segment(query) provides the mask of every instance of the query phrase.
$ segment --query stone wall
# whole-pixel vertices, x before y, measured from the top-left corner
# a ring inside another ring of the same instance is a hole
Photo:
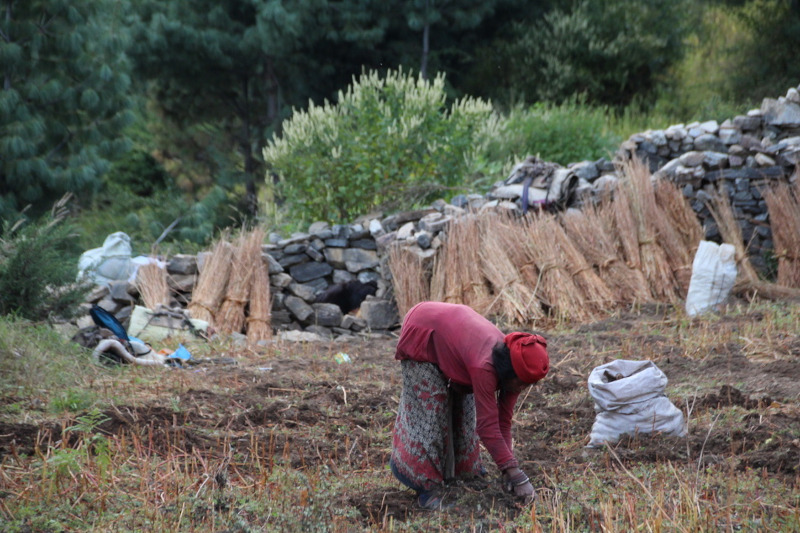
[[[428,208],[383,216],[365,216],[351,224],[335,225],[316,221],[307,231],[285,238],[272,233],[261,254],[269,269],[272,299],[272,325],[279,334],[305,340],[387,331],[398,326],[400,318],[393,300],[386,250],[393,243],[402,243],[425,260],[433,257],[443,241],[441,233],[454,217],[489,209],[521,210],[519,194],[509,187],[520,179],[513,175],[486,194],[457,195],[448,202],[439,199]],[[635,155],[645,160],[656,178],[669,179],[681,187],[704,226],[707,240],[719,240],[718,230],[704,202],[720,183],[728,192],[756,268],[765,268],[765,254],[773,249],[768,215],[761,191],[773,181],[792,179],[800,160],[800,96],[797,89],[790,89],[784,98],[763,100],[762,107],[719,124],[715,121],[699,122],[635,134],[623,143],[613,161],[606,159],[573,163],[564,169],[578,176],[575,204],[581,204],[614,187],[619,178],[616,164]],[[315,304],[316,295],[331,285],[355,279],[378,282],[378,292],[362,304],[360,316],[337,314],[334,304]],[[196,256],[178,255],[166,262],[175,307],[186,307],[207,251]],[[138,297],[135,287],[126,282],[113,282],[110,287],[98,287],[89,300],[111,311],[124,323]]]

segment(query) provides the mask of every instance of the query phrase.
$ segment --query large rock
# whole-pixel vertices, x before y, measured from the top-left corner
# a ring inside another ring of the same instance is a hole
[[[327,263],[312,261],[293,266],[290,269],[290,275],[298,282],[303,283],[326,276],[332,273],[333,267]]]
[[[319,326],[330,327],[339,327],[342,323],[343,315],[338,305],[329,303],[316,303],[311,305],[314,311],[314,313],[312,320],[313,323]]]
[[[372,330],[383,330],[391,328],[399,324],[399,317],[397,309],[394,303],[386,300],[369,298],[361,304],[361,314],[368,326]]]
[[[284,303],[285,307],[301,322],[306,322],[314,313],[314,309],[302,299],[295,296],[287,296]]]

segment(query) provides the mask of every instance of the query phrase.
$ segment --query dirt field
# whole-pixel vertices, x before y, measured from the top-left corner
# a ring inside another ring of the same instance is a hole
[[[626,523],[623,496],[640,493],[630,505],[640,510],[693,499],[698,507],[698,523],[721,529],[747,528],[750,519],[782,524],[798,516],[800,468],[800,345],[796,310],[756,311],[745,308],[709,319],[692,321],[656,306],[570,329],[542,332],[548,337],[552,369],[546,380],[531,389],[518,406],[514,431],[516,453],[538,492],[537,505],[524,508],[498,488],[497,471],[488,456],[483,457],[489,477],[450,485],[446,500],[455,506],[436,514],[416,509],[412,493],[395,481],[387,469],[393,422],[400,389],[399,365],[393,360],[394,336],[379,337],[327,344],[276,344],[263,353],[228,349],[206,353],[185,369],[163,370],[133,369],[105,377],[103,387],[139,387],[137,394],[119,391],[126,400],[103,410],[104,420],[91,430],[112,439],[126,438],[154,456],[167,457],[180,453],[202,459],[205,475],[213,474],[213,482],[194,481],[188,492],[215,486],[217,502],[224,491],[256,484],[260,474],[269,487],[268,473],[293,471],[306,474],[297,487],[307,495],[293,504],[312,508],[315,524],[336,525],[330,529],[387,530],[432,523],[447,530],[515,529],[531,523],[533,529],[597,530]],[[615,358],[651,359],[669,376],[668,396],[685,414],[689,423],[688,439],[643,435],[627,438],[611,450],[585,449],[594,418],[593,404],[585,383],[591,368]],[[6,465],[15,457],[34,456],[44,448],[76,445],[81,433],[63,431],[74,419],[42,417],[34,422],[0,420],[0,456]],[[221,499],[226,504],[204,512],[238,516],[253,530],[272,530],[269,519],[247,510],[238,498]],[[726,483],[771,483],[770,502],[758,510],[730,512],[734,496],[747,500],[760,489],[724,487]],[[645,496],[659,489],[681,492],[691,485],[686,470],[706,480],[688,496]],[[326,504],[313,507],[308,499],[321,492],[321,480],[327,480]],[[651,477],[660,467],[676,469],[677,482]],[[337,352],[348,353],[353,362],[338,364],[333,358]],[[163,513],[178,513],[165,502]],[[239,531],[220,518],[227,531]],[[673,522],[666,530],[682,529]],[[297,530],[307,523],[298,518]]]

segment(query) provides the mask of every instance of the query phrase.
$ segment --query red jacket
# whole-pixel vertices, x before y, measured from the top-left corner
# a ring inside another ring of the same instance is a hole
[[[476,430],[483,444],[501,470],[519,466],[512,452],[511,435],[511,421],[518,394],[496,393],[499,389],[499,382],[492,363],[492,347],[504,341],[504,334],[489,321],[468,306],[437,302],[423,302],[413,307],[407,314],[404,320],[395,358],[434,363],[451,382],[470,388],[474,394],[476,409]]]

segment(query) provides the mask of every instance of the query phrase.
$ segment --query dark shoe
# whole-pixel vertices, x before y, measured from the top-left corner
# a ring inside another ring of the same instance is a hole
[[[417,503],[420,508],[428,510],[442,510],[447,508],[451,505],[444,505],[443,500],[443,496],[438,490],[429,490],[431,491],[420,492],[417,498]]]

